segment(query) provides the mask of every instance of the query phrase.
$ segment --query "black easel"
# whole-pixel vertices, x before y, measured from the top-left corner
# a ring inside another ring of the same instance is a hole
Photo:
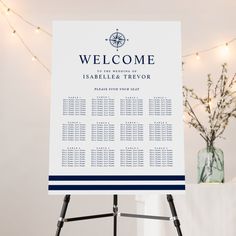
[[[99,218],[109,217],[113,217],[114,219],[113,230],[114,228],[113,235],[113,236],[117,236],[117,220],[118,216],[125,217],[139,218],[161,220],[170,221],[172,220],[177,231],[178,236],[182,236],[181,228],[180,227],[180,222],[178,218],[173,199],[172,195],[167,194],[167,199],[171,211],[172,217],[157,216],[145,215],[134,214],[126,213],[119,213],[118,210],[118,195],[113,195],[113,213],[109,213],[94,215],[78,217],[70,218],[65,218],[66,213],[67,209],[70,199],[70,195],[65,195],[61,211],[60,217],[57,224],[57,230],[55,236],[60,236],[60,233],[63,226],[65,222],[77,221],[84,220]]]

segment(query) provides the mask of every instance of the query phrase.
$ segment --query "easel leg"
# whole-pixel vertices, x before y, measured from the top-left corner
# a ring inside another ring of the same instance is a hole
[[[167,196],[167,200],[169,203],[170,209],[172,214],[172,218],[178,234],[178,236],[182,236],[182,234],[180,226],[180,222],[178,218],[174,203],[172,195],[168,194]]]
[[[64,220],[66,213],[67,209],[70,199],[70,195],[65,195],[61,211],[59,220],[58,221],[57,226],[57,230],[55,236],[59,236],[61,231],[61,227],[62,228],[64,224]]]
[[[114,219],[113,232],[113,236],[117,236],[117,221],[118,205],[118,197],[117,195],[113,195],[113,207]]]

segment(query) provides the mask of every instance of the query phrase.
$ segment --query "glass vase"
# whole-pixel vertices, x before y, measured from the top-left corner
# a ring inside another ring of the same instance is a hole
[[[213,146],[207,146],[206,148],[202,149],[198,152],[198,183],[223,183],[224,181],[224,155],[222,150]]]

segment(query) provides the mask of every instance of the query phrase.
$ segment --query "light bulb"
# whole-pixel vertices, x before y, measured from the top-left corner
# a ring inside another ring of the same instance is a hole
[[[196,59],[199,60],[200,60],[200,57],[198,52],[194,55],[196,55]]]
[[[229,54],[229,44],[227,42],[224,46],[224,54],[227,55]]]
[[[229,51],[229,46],[227,42],[225,45],[225,51]]]
[[[36,55],[35,57],[34,55],[32,58],[32,61],[36,61],[37,59]]]
[[[222,57],[227,58],[229,55],[229,45],[230,44],[226,43],[220,48],[220,53]]]
[[[40,27],[37,27],[35,30],[36,33],[39,33],[40,31]]]
[[[6,15],[9,15],[11,10],[12,9],[8,8],[6,10]]]

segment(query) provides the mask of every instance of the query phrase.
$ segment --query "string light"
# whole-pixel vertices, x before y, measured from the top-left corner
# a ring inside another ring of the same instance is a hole
[[[229,54],[229,45],[227,41],[224,45],[223,44],[220,50],[220,56],[226,58],[228,58]]]
[[[235,42],[236,42],[236,37],[234,38],[233,38],[225,43],[219,44],[212,47],[200,50],[196,52],[191,53],[183,55],[183,58],[187,58],[193,56],[194,56],[198,59],[200,59],[200,56],[198,55],[209,52],[213,50],[221,48],[222,46],[227,50],[229,51],[229,45]]]
[[[196,59],[199,60],[200,60],[200,57],[198,51],[196,54]]]
[[[39,26],[35,29],[36,34],[37,33],[39,33],[41,29]]]
[[[6,10],[6,14],[9,15],[10,14],[10,10],[12,9],[8,8]]]
[[[32,61],[36,61],[37,59],[36,55],[35,57],[34,55],[32,58]]]
[[[229,51],[229,46],[227,42],[225,45],[225,50],[228,51]]]
[[[12,31],[12,34],[17,36],[19,40],[24,47],[28,52],[31,55],[32,61],[37,61],[43,68],[47,70],[48,73],[51,73],[49,68],[37,57],[35,55],[33,52],[25,42],[23,38],[15,29],[8,19],[6,15],[2,12],[1,13],[1,14],[5,20]]]
[[[52,37],[52,34],[48,32],[48,31],[41,27],[40,27],[26,19],[26,18],[13,9],[8,6],[3,0],[0,0],[0,2],[6,9],[6,14],[9,14],[11,12],[19,18],[24,22],[29,25],[35,29],[37,29],[49,36]]]
[[[182,57],[183,61],[182,62],[182,69],[186,63],[186,59],[189,57],[195,56],[197,60],[201,60],[200,54],[206,53],[216,49],[219,48],[223,48],[225,53],[224,52],[225,56],[229,51],[229,45],[232,43],[236,42],[236,37],[235,37],[225,43],[216,45],[212,47],[200,50],[186,54],[185,53]],[[11,13],[15,15],[25,23],[29,25],[35,29],[33,30],[37,33],[41,32],[48,35],[50,37],[52,37],[52,34],[43,28],[35,24],[28,20],[23,16],[13,9],[8,6],[3,0],[0,0],[0,2],[4,8],[5,10],[5,15],[2,11],[1,14],[6,18]],[[35,56],[34,55],[29,47],[28,47],[23,39],[10,23],[8,19],[5,19],[12,30],[12,34],[17,36],[21,42],[27,50],[31,55],[32,57],[32,61],[38,61],[50,74],[50,71],[47,66],[46,66]]]

